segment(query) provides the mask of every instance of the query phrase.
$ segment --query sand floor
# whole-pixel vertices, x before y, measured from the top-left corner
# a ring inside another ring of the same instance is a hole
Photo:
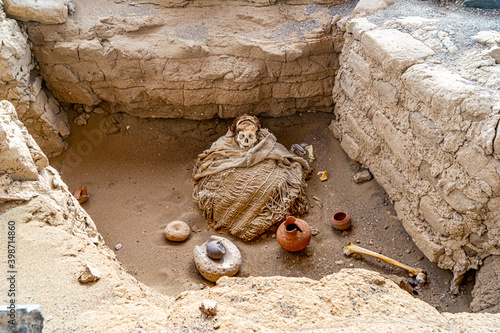
[[[71,190],[81,185],[88,187],[91,197],[83,206],[95,222],[107,245],[113,250],[118,243],[123,247],[116,251],[117,257],[128,271],[140,281],[167,295],[175,295],[184,290],[204,288],[211,283],[202,278],[195,268],[192,253],[194,246],[201,244],[211,235],[224,236],[234,242],[243,254],[243,264],[237,276],[302,276],[317,279],[346,267],[365,268],[385,274],[393,274],[406,278],[406,272],[375,259],[367,257],[356,259],[345,257],[342,253],[342,247],[351,241],[415,267],[424,268],[428,273],[428,283],[419,288],[417,297],[431,304],[441,311],[456,312],[468,312],[474,276],[467,276],[459,296],[449,295],[449,284],[452,274],[429,262],[415,246],[397,218],[394,209],[383,189],[374,180],[358,185],[351,179],[362,167],[348,158],[328,128],[333,115],[307,113],[299,115],[274,119],[261,119],[263,126],[269,129],[288,149],[291,144],[306,142],[313,145],[317,159],[312,165],[314,172],[308,183],[307,193],[312,209],[304,219],[320,232],[302,252],[290,253],[282,249],[274,238],[272,230],[256,241],[248,244],[227,234],[207,229],[201,212],[192,200],[193,181],[191,176],[194,159],[228,129],[231,120],[213,120],[202,122],[177,119],[139,119],[124,115],[114,115],[114,120],[110,122],[110,116],[93,114],[87,126],[72,125],[72,135],[68,138],[69,149],[61,155],[52,159],[50,164],[58,170]],[[163,229],[171,220],[184,220],[195,230],[187,241],[180,243],[168,242],[163,235]],[[331,215],[340,210],[348,212],[353,218],[353,228],[345,232],[334,230],[330,224]],[[316,173],[327,169],[330,178],[322,183]],[[110,124],[121,131],[116,134],[108,135]]]

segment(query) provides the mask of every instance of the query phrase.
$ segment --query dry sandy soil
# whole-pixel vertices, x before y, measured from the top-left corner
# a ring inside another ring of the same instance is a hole
[[[406,272],[375,259],[367,257],[356,259],[345,257],[342,253],[342,247],[351,241],[428,272],[428,283],[417,288],[417,297],[431,304],[441,311],[454,312],[468,312],[474,276],[467,276],[459,296],[453,296],[448,293],[451,273],[428,261],[413,243],[396,217],[392,206],[382,188],[373,180],[357,185],[352,178],[360,169],[359,165],[348,158],[328,128],[333,115],[306,113],[299,115],[275,119],[261,119],[262,123],[288,148],[294,143],[306,142],[313,145],[317,159],[312,164],[313,176],[308,182],[307,194],[312,208],[304,219],[319,232],[304,251],[292,254],[280,248],[274,236],[275,228],[256,241],[248,244],[225,233],[207,229],[201,212],[192,200],[193,181],[191,174],[196,156],[227,131],[231,120],[214,120],[202,122],[176,119],[140,119],[122,115],[108,116],[93,114],[87,126],[73,126],[68,142],[70,148],[63,154],[51,160],[51,165],[59,170],[64,180],[72,190],[81,185],[88,187],[91,198],[82,205],[95,222],[107,245],[113,250],[118,243],[124,246],[115,253],[127,270],[140,281],[167,295],[173,296],[184,290],[203,288],[210,284],[197,272],[193,260],[192,249],[214,234],[226,237],[235,243],[242,253],[243,263],[238,276],[302,276],[317,279],[346,267],[363,268],[407,278]],[[171,220],[184,220],[195,230],[187,241],[180,243],[168,242],[163,235],[163,229]],[[330,224],[331,215],[340,210],[348,212],[353,218],[353,227],[347,232],[335,231]],[[316,173],[323,170],[328,170],[329,179],[322,183]],[[120,129],[119,133],[109,135],[110,128]],[[70,114],[71,120],[77,114]]]

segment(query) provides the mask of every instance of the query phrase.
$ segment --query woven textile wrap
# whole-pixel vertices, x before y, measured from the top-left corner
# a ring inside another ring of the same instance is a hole
[[[286,216],[296,214],[302,215],[308,212],[308,206],[305,190],[307,186],[305,180],[310,172],[309,164],[303,159],[291,153],[282,145],[276,142],[276,137],[266,129],[261,129],[257,134],[259,141],[253,148],[240,148],[230,131],[225,135],[212,144],[211,148],[199,155],[193,173],[195,184],[193,195],[194,200],[203,211],[209,225],[215,229],[227,228],[230,233],[246,241],[250,241],[264,232],[273,225],[284,220]]]

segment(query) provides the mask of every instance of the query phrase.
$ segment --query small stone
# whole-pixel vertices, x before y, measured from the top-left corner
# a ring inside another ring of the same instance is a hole
[[[422,255],[417,259],[420,261],[422,261],[424,258],[424,256]]]
[[[412,253],[411,252],[411,249],[406,249],[405,253],[406,252],[408,254]]]
[[[222,258],[226,251],[223,244],[219,241],[213,241],[209,243],[208,244],[206,248],[207,255],[211,258],[217,260],[221,258]]]
[[[360,241],[359,239],[355,241],[358,245],[359,244],[361,243],[361,239]]]
[[[355,267],[354,266],[354,264],[350,263],[349,266],[351,268]]]
[[[118,243],[115,247],[115,251],[117,251],[121,249],[122,248],[122,244],[120,243]]]
[[[317,228],[313,227],[311,227],[311,232],[312,236],[316,236],[320,234],[320,232]]]
[[[372,179],[372,174],[368,171],[370,170],[364,170],[360,172],[356,174],[355,174],[353,178],[355,182],[359,184],[362,183],[363,183]]]
[[[344,261],[343,260],[342,260],[335,261],[335,264],[338,265],[343,265],[344,263]]]
[[[188,224],[182,221],[171,221],[166,227],[164,231],[164,234],[167,239],[171,241],[175,241],[178,242],[186,240],[189,236],[191,232],[191,230]]]
[[[261,237],[262,240],[266,240],[267,238],[267,234],[264,233]]]
[[[285,296],[281,294],[279,295],[278,296],[279,299],[283,299],[284,297]]]
[[[372,239],[370,239],[368,243],[369,245],[373,245],[374,243]]]
[[[85,125],[87,124],[87,120],[90,118],[90,114],[88,113],[84,113],[80,114],[73,119],[73,121],[76,125],[81,126]]]
[[[206,300],[203,300],[199,308],[204,313],[209,316],[213,316],[216,315],[217,311],[217,302],[213,300],[208,299],[204,299]]]
[[[101,276],[101,274],[98,270],[91,266],[92,265],[87,264],[83,271],[81,272],[79,277],[78,278],[79,281],[83,283],[93,282],[98,280]]]
[[[390,227],[387,225],[386,225],[384,226],[384,230],[386,230]]]
[[[272,234],[271,237],[273,239],[277,238],[276,237],[276,234]]]

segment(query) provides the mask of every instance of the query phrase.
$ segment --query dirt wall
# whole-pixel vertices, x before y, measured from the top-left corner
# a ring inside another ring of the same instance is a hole
[[[67,147],[63,139],[69,135],[69,128],[66,114],[61,108],[59,103],[43,85],[42,79],[39,75],[31,55],[30,46],[26,33],[22,31],[15,19],[6,18],[0,2],[0,40],[1,44],[0,57],[0,78],[2,82],[0,86],[0,99],[7,99],[15,105],[20,119],[26,126],[31,134],[36,140],[45,153],[50,156],[59,154]]]
[[[89,5],[74,1],[77,9],[74,16],[70,16],[64,25],[29,25],[28,33],[33,45],[33,53],[40,67],[40,72],[48,87],[60,102],[86,105],[90,110],[97,105],[109,112],[124,112],[141,117],[207,119],[215,117],[232,118],[245,112],[265,116],[281,116],[307,110],[331,112],[333,107],[331,93],[334,76],[338,67],[338,54],[342,46],[342,34],[332,22],[335,15],[326,6],[280,5],[263,8],[232,2],[227,4],[183,9],[143,6],[132,9],[125,3],[106,3],[103,8],[110,8],[111,16],[94,13]]]
[[[500,252],[500,231],[498,227],[500,170],[497,129],[500,116],[500,91],[465,79],[454,70],[441,65],[434,56],[440,52],[449,56],[457,50],[447,31],[440,31],[435,20],[415,17],[374,21],[370,17],[352,19],[347,23],[344,47],[340,59],[341,66],[333,90],[337,120],[330,127],[349,157],[368,167],[379,184],[383,186],[394,202],[398,216],[418,247],[431,261],[454,272],[454,284],[459,283],[466,270],[478,268],[484,258]],[[437,41],[426,39],[422,31],[434,36]],[[456,284],[451,289],[457,293]]]

